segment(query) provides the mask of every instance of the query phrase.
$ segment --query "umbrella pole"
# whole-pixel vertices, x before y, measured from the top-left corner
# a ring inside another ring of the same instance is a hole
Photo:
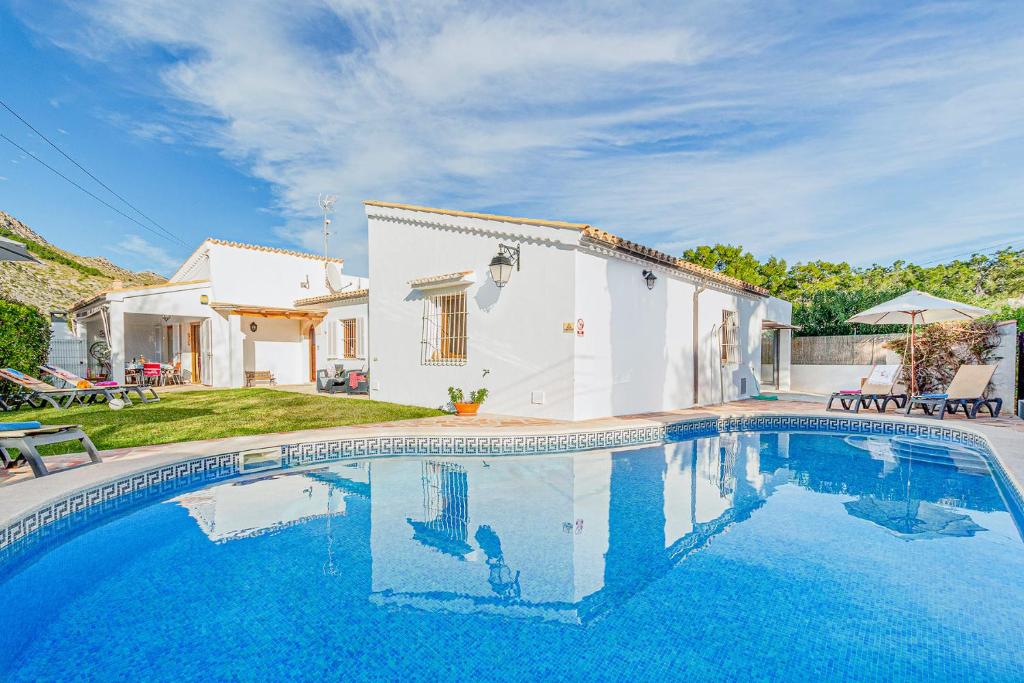
[[[915,338],[915,332],[916,312],[912,312],[911,328],[910,333],[910,348],[911,370],[910,391],[911,397],[917,396],[916,385]]]

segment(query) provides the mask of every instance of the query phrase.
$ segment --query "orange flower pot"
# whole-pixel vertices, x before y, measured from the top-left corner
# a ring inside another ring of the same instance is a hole
[[[477,403],[455,402],[454,404],[457,415],[476,415],[481,404]]]

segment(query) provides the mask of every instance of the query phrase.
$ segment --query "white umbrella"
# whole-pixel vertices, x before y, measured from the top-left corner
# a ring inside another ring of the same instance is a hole
[[[852,316],[846,322],[878,325],[891,324],[910,324],[911,394],[916,393],[915,357],[914,352],[915,324],[928,324],[937,322],[971,320],[990,314],[989,310],[975,306],[933,296],[918,290],[912,290],[900,296]]]
[[[26,261],[38,263],[40,262],[31,255],[22,243],[4,237],[0,237],[0,261]]]

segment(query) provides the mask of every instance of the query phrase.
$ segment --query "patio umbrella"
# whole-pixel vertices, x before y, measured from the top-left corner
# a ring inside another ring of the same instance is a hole
[[[912,290],[900,296],[859,313],[849,318],[846,322],[876,325],[895,324],[910,324],[910,372],[911,382],[910,391],[912,395],[916,393],[916,379],[914,345],[916,324],[928,324],[938,322],[971,320],[990,314],[989,310],[975,306],[933,296],[918,290]]]
[[[31,255],[22,243],[4,237],[0,237],[0,261],[25,261],[39,263],[39,261]]]

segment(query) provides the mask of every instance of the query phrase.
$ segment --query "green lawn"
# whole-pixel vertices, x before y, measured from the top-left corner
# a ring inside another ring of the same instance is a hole
[[[81,424],[99,450],[106,449],[244,435],[249,435],[417,418],[444,414],[438,410],[374,401],[308,395],[265,389],[231,389],[225,390],[163,393],[159,402],[144,404],[133,398],[134,405],[118,411],[112,410],[104,404],[78,406],[64,410],[47,409],[21,410],[1,415],[4,421],[37,420],[45,424]],[[78,445],[61,444],[41,450],[47,454],[79,451]]]

